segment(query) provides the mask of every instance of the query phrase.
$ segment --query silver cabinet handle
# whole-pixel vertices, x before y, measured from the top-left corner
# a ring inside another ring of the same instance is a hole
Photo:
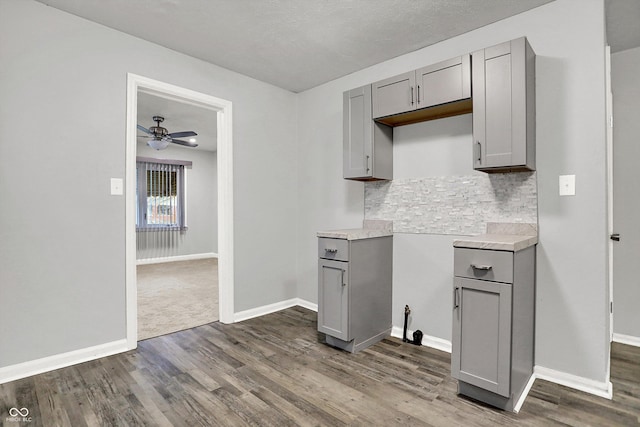
[[[459,307],[459,287],[455,287],[454,292],[454,309],[460,308]]]
[[[325,252],[332,253],[334,254],[337,253],[338,250],[336,249],[325,248]]]
[[[410,88],[411,92],[411,105],[414,105],[414,90],[413,86]]]
[[[478,270],[487,271],[492,269],[492,266],[490,265],[481,265],[471,264],[471,266],[474,270]]]
[[[417,103],[419,106],[420,102],[420,85],[417,85]]]
[[[344,277],[345,271],[343,268],[341,271],[341,282],[343,287],[347,286],[346,285],[345,280],[344,282]]]
[[[370,156],[368,155],[366,155],[366,172],[368,173],[370,170]]]
[[[478,155],[477,159],[478,163],[481,163],[481,151],[482,147],[480,141],[478,141],[476,142],[478,149]]]

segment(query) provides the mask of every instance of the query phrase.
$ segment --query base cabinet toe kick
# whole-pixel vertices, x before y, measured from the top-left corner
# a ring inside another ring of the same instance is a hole
[[[392,324],[391,314],[392,282],[392,236],[351,240],[320,237],[318,243],[319,252],[318,269],[318,331],[326,335],[325,342],[330,345],[354,353],[364,349],[390,335]]]
[[[458,380],[458,393],[508,411],[517,411],[520,400],[533,374],[534,352],[535,274],[535,245],[516,252],[457,247],[454,250],[453,309],[453,334],[451,368],[452,376]]]

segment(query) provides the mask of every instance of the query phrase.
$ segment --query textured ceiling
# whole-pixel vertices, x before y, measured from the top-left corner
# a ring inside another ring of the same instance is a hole
[[[167,128],[168,132],[193,131],[197,133],[196,140],[198,147],[194,148],[188,148],[175,144],[171,146],[185,150],[192,150],[217,151],[217,117],[214,111],[204,108],[144,93],[138,92],[138,113],[137,123],[146,128],[155,125],[151,117],[158,115],[166,119],[160,126]],[[147,138],[138,138],[138,141],[147,141]],[[138,135],[144,135],[143,132],[138,131]],[[179,138],[185,140],[190,138]]]
[[[43,3],[104,25],[292,91],[299,92],[372,65],[458,35],[552,1],[550,0],[276,0],[39,0]]]

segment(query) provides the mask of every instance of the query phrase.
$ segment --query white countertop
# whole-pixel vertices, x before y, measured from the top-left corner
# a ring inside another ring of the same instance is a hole
[[[351,240],[355,240],[388,236],[393,236],[393,231],[388,229],[380,229],[361,228],[357,229],[346,229],[340,230],[318,231],[316,236],[320,237],[342,239]]]
[[[472,236],[454,240],[453,247],[464,248],[511,251],[516,252],[525,249],[538,243],[538,238],[534,235],[522,235],[500,234],[482,234],[484,235]]]
[[[491,222],[487,224],[487,233],[480,235],[462,238],[454,240],[453,247],[464,248],[495,250],[500,250],[516,252],[525,249],[538,243],[537,230],[537,224],[525,223],[495,223]]]
[[[334,238],[338,239],[355,240],[380,237],[391,236],[393,235],[393,224],[391,221],[381,220],[363,220],[363,228],[351,229],[347,229],[324,231],[317,231],[317,237]]]

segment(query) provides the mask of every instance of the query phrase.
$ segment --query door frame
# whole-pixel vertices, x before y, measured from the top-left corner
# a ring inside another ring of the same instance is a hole
[[[606,145],[607,207],[607,233],[608,275],[607,298],[607,310],[609,313],[609,326],[606,355],[607,359],[606,366],[606,383],[610,382],[611,353],[610,349],[613,338],[613,290],[614,284],[613,265],[614,247],[613,242],[610,237],[614,231],[613,230],[613,165],[613,100],[611,76],[611,53],[610,46],[606,45],[605,50],[605,118],[606,136],[605,134]]]
[[[137,106],[138,92],[143,92],[175,101],[194,105],[211,110],[216,114],[217,123],[218,201],[218,221],[219,315],[221,323],[234,323],[234,237],[233,214],[233,166],[232,105],[230,101],[138,75],[127,73],[126,143],[125,166],[125,287],[126,309],[126,337],[128,350],[137,348],[137,289],[136,266],[136,239],[135,222],[136,202],[135,197],[136,189],[137,115]]]

